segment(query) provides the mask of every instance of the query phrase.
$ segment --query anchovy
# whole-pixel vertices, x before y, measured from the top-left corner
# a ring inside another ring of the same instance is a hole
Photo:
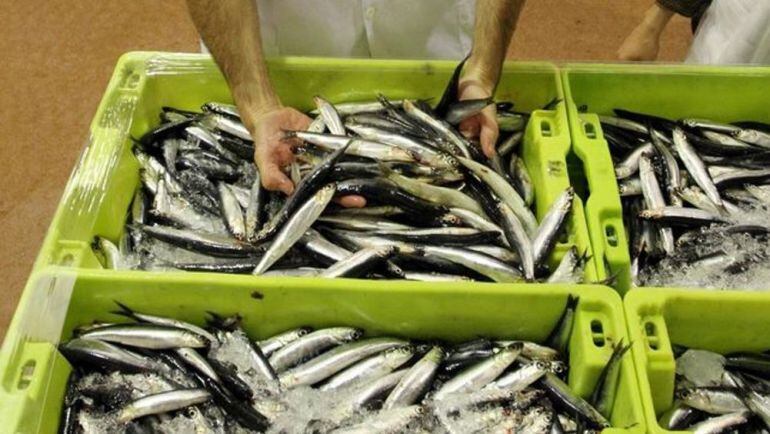
[[[708,388],[705,387],[701,388],[687,389],[680,391],[678,396],[682,403],[696,409],[712,414],[725,414],[738,412],[747,410],[744,399],[740,397],[732,390],[727,390],[720,388]]]
[[[764,149],[770,149],[770,134],[766,132],[756,130],[746,129],[741,129],[732,132],[734,137],[742,142],[751,144]]]
[[[248,203],[245,210],[244,221],[244,226],[246,239],[251,242],[256,241],[256,236],[262,223],[262,215],[265,202],[265,193],[262,188],[261,181],[261,176],[257,170],[248,197]]]
[[[358,124],[348,119],[345,123],[346,127],[364,139],[397,147],[413,155],[418,162],[434,167],[441,168],[451,168],[457,165],[455,160],[441,151],[418,140],[405,135],[384,130],[376,127]]]
[[[682,130],[677,128],[672,133],[674,145],[680,158],[696,183],[700,186],[712,202],[720,209],[724,208],[720,195],[703,162],[689,143]]]
[[[205,358],[199,354],[196,350],[189,348],[176,348],[174,351],[184,362],[192,367],[202,374],[218,382],[222,382],[218,374]]]
[[[639,162],[643,153],[652,151],[654,148],[651,143],[646,143],[639,146],[626,156],[624,160],[615,165],[615,175],[618,180],[629,178],[637,172],[639,168]]]
[[[473,212],[480,215],[484,215],[484,212],[480,205],[473,199],[465,194],[455,189],[431,185],[398,174],[388,168],[383,167],[385,176],[405,191],[417,197],[432,202],[448,207],[462,208]]]
[[[688,430],[696,434],[719,434],[738,427],[748,422],[749,418],[751,414],[746,411],[742,411],[709,418],[703,421],[688,427]]]
[[[593,392],[591,396],[591,403],[595,406],[596,410],[607,418],[611,417],[617,383],[620,372],[622,359],[625,353],[631,348],[631,344],[623,345],[622,339],[614,345],[612,355],[600,374]]]
[[[141,231],[145,234],[157,239],[182,248],[207,254],[214,256],[229,257],[247,257],[255,255],[258,251],[256,247],[250,244],[239,241],[232,238],[220,235],[203,233],[163,226],[145,226],[140,227]]]
[[[434,257],[450,261],[464,266],[492,279],[497,282],[519,282],[523,280],[522,274],[517,270],[509,265],[487,255],[466,249],[425,245],[421,245],[417,248],[428,257]]]
[[[461,222],[470,227],[487,232],[496,232],[503,234],[502,228],[488,219],[484,213],[480,214],[463,208],[449,208],[450,213],[460,218]]]
[[[332,134],[339,135],[345,135],[345,128],[339,114],[333,105],[320,96],[315,96],[314,99],[318,112],[321,116],[326,126]]]
[[[413,227],[379,218],[363,216],[335,216],[323,215],[318,218],[318,222],[333,226],[339,228],[350,230],[359,231],[396,230],[410,230],[414,229]]]
[[[444,117],[445,121],[455,126],[464,120],[481,112],[485,108],[493,103],[493,98],[482,98],[478,99],[463,100],[455,102],[448,107],[446,115]]]
[[[439,367],[444,359],[445,355],[444,351],[439,347],[434,347],[427,353],[404,374],[399,382],[387,397],[382,408],[387,409],[411,405],[417,402],[426,392],[430,387],[437,372]]]
[[[497,206],[499,216],[502,224],[503,232],[508,243],[517,253],[523,270],[525,279],[532,281],[535,276],[535,267],[536,267],[534,246],[528,235],[526,230],[518,218],[510,208],[504,203],[500,202]]]
[[[358,251],[345,258],[338,261],[321,273],[320,277],[330,278],[341,277],[356,277],[364,275],[375,266],[393,256],[398,250],[395,245],[387,246],[369,247]]]
[[[754,170],[746,169],[742,169],[716,176],[713,180],[716,187],[723,188],[732,185],[748,183],[766,183],[770,178],[770,169],[758,169]]]
[[[404,341],[391,338],[371,338],[353,343],[342,345],[290,370],[280,374],[279,379],[282,386],[288,388],[314,384],[325,379],[347,367],[373,354],[389,349],[406,345]]]
[[[572,246],[564,255],[556,268],[545,282],[554,284],[559,283],[581,283],[584,266],[587,259],[585,255],[578,255],[576,246]]]
[[[336,189],[334,184],[329,184],[319,190],[299,208],[278,233],[254,270],[252,274],[259,275],[266,271],[292,247],[321,214],[334,195]]]
[[[157,188],[150,213],[155,216],[196,231],[201,231],[206,233],[219,234],[226,233],[225,225],[221,220],[212,216],[198,213],[189,202],[181,197],[173,195],[167,190],[165,181],[162,180],[157,183]]]
[[[299,241],[305,249],[313,253],[315,259],[328,265],[333,264],[350,256],[352,252],[331,242],[314,229],[310,228],[303,235]]]
[[[682,204],[681,200],[677,194],[677,192],[683,185],[681,174],[676,158],[653,130],[652,129],[650,135],[653,145],[657,152],[662,158],[665,165],[666,181],[666,189],[668,193],[669,201],[673,206],[681,206]]]
[[[578,414],[588,422],[589,422],[592,428],[601,429],[611,426],[608,420],[592,406],[582,398],[570,390],[569,386],[552,373],[548,372],[541,380],[540,383],[544,388],[553,401],[568,409],[570,413]]]
[[[648,134],[648,129],[644,125],[635,121],[628,119],[619,117],[599,115],[600,122],[603,124],[607,124],[616,127],[642,134]]]
[[[211,150],[223,158],[233,163],[238,164],[241,159],[235,154],[224,147],[215,136],[205,129],[194,125],[184,129],[188,137],[197,140],[198,143],[206,145],[205,147]],[[173,164],[168,166],[169,168],[173,167]]]
[[[407,115],[439,134],[450,146],[458,151],[463,157],[470,157],[470,154],[467,141],[447,123],[434,117],[418,108],[412,101],[404,100],[402,106]],[[457,154],[457,152],[450,152],[450,154]]]
[[[740,131],[741,128],[733,125],[721,123],[705,119],[687,118],[679,121],[684,126],[691,129],[708,130],[728,134]]]
[[[651,160],[651,155],[645,153],[640,157],[639,168],[639,172],[644,200],[649,209],[657,209],[665,207],[666,203],[654,172]],[[673,255],[675,249],[673,232],[671,228],[662,225],[657,227],[660,243],[665,254],[669,256]]]
[[[265,356],[269,356],[276,351],[310,333],[311,329],[307,327],[301,327],[289,330],[256,343],[258,345]]]
[[[99,251],[102,255],[104,259],[103,267],[110,269],[129,269],[130,267],[126,257],[121,252],[118,246],[117,246],[105,238],[97,236],[94,240],[93,245],[95,251]]]
[[[102,367],[106,365],[130,372],[162,372],[166,370],[162,364],[154,360],[144,356],[103,341],[89,338],[75,338],[59,346],[59,349],[71,363],[81,362],[96,366]]]
[[[414,351],[411,347],[396,347],[376,355],[370,357],[347,368],[328,379],[319,389],[323,391],[333,391],[359,383],[380,378],[390,373],[401,366],[413,357]]]
[[[527,167],[521,158],[512,158],[511,167],[511,176],[514,182],[514,186],[521,195],[527,205],[530,206],[534,203],[535,195],[535,188]]]
[[[433,228],[423,229],[415,228],[403,230],[377,230],[371,231],[372,235],[385,238],[414,243],[426,243],[449,246],[456,245],[464,245],[493,242],[499,238],[499,232],[485,232],[470,228],[446,227],[448,228]]]
[[[405,192],[396,186],[392,181],[381,178],[373,179],[353,179],[337,183],[338,193],[342,195],[349,194],[358,194],[366,197],[375,199],[380,202],[390,203],[410,213],[426,216],[435,215],[441,215],[446,213],[446,207],[435,204],[416,197]]]
[[[453,275],[442,273],[405,271],[403,273],[405,280],[410,280],[426,282],[450,282],[471,281],[472,279],[465,276]]]
[[[331,347],[355,340],[361,336],[362,332],[357,329],[346,327],[334,327],[315,331],[288,343],[274,352],[269,358],[269,362],[276,372],[280,373],[309,358]]]
[[[182,409],[191,406],[204,403],[211,399],[211,394],[204,389],[184,389],[180,390],[175,390],[142,397],[130,403],[119,411],[117,418],[119,422],[124,423],[145,416],[164,413]]]
[[[533,384],[545,375],[549,370],[549,366],[547,362],[539,361],[534,361],[522,366],[518,369],[502,376],[493,383],[486,387],[491,388],[496,388],[514,392],[521,391]]]
[[[561,353],[565,354],[569,343],[569,339],[572,335],[572,331],[577,308],[579,301],[579,297],[570,295],[567,298],[566,304],[558,321],[545,341],[545,345],[552,348]]]
[[[187,347],[194,348],[203,348],[209,345],[209,340],[200,334],[181,328],[149,324],[138,324],[124,325],[116,324],[92,329],[82,334],[80,338],[89,339],[95,339],[133,347],[153,349],[170,349]]]
[[[503,349],[498,353],[488,359],[481,362],[469,368],[445,383],[432,397],[436,400],[440,400],[457,393],[464,392],[470,392],[478,390],[485,386],[494,380],[509,366],[514,362],[521,352],[522,348],[521,344],[514,344]]]
[[[524,135],[524,131],[518,131],[509,135],[503,142],[498,145],[497,150],[497,154],[502,157],[506,156],[518,147],[522,140]]]
[[[724,223],[727,221],[722,217],[711,212],[690,208],[672,207],[668,206],[662,208],[650,210],[643,210],[637,215],[642,219],[659,222],[663,224],[688,226],[707,225],[713,223]]]
[[[507,181],[489,168],[470,159],[459,157],[460,163],[485,182],[500,199],[502,202],[509,206],[520,220],[530,236],[536,234],[537,225],[537,221],[534,215],[524,201]]]
[[[549,210],[542,220],[532,241],[535,265],[540,264],[552,249],[567,220],[567,217],[570,213],[574,196],[574,188],[568,187],[552,204]]]
[[[395,388],[401,381],[410,369],[404,368],[362,385],[356,388],[350,401],[347,403],[353,411],[359,410],[365,406],[371,401],[387,393]]]
[[[231,104],[220,103],[214,102],[208,102],[203,104],[201,108],[204,112],[209,112],[232,117],[236,119],[240,119],[240,114],[236,106]]]
[[[245,226],[241,206],[229,186],[222,182],[220,182],[218,186],[220,197],[221,210],[224,220],[229,231],[237,240],[245,240],[246,236]]]
[[[210,115],[208,116],[204,116],[200,122],[207,128],[219,130],[243,140],[250,142],[252,141],[251,135],[244,125],[237,119],[231,117],[219,115]]]
[[[289,218],[300,206],[305,206],[308,204],[307,200],[314,194],[318,195],[318,189],[326,182],[330,175],[332,169],[352,143],[349,140],[336,151],[330,154],[309,173],[303,179],[296,187],[295,191],[284,203],[281,207],[255,236],[257,241],[266,239],[274,234]],[[324,197],[328,192],[321,195]]]
[[[338,150],[344,147],[347,143],[351,144],[344,150],[345,154],[355,156],[371,158],[380,161],[414,162],[415,158],[413,154],[403,149],[390,145],[369,140],[348,137],[341,135],[332,135],[297,131],[285,133],[287,138],[295,137],[306,142],[327,150]]]
[[[193,324],[175,319],[146,314],[134,311],[126,305],[116,301],[115,302],[120,309],[111,313],[127,317],[140,322],[144,322],[164,326],[177,328],[186,330],[204,337],[212,342],[216,341],[216,337],[208,331],[200,327]]]
[[[340,103],[335,105],[336,111],[342,116],[346,116],[357,115],[363,113],[375,113],[384,111],[386,109],[378,102],[372,101],[370,102],[358,102]],[[310,110],[310,114],[315,115],[320,114],[318,109]],[[401,100],[393,100],[391,103],[399,105],[401,104]]]

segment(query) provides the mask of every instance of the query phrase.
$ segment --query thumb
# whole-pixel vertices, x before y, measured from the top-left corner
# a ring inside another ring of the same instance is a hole
[[[275,191],[280,191],[289,196],[294,190],[294,185],[290,179],[284,174],[276,164],[269,163],[264,166],[262,171],[261,171],[263,187],[268,190]]]
[[[499,135],[499,129],[496,121],[484,115],[482,122],[481,130],[479,138],[483,152],[488,157],[493,157],[496,153],[496,145]]]

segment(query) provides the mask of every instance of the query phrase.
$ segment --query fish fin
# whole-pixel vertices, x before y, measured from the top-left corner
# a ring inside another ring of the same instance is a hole
[[[116,300],[112,300],[119,308],[119,310],[111,311],[109,312],[116,315],[123,316],[134,319],[138,321],[135,315],[135,311],[134,311],[126,305]]]
[[[564,100],[561,98],[555,97],[547,103],[542,107],[542,110],[553,110]]]
[[[470,58],[470,53],[464,57],[455,68],[450,78],[439,102],[436,106],[434,110],[439,117],[444,118],[451,104],[457,101],[459,91],[458,86],[461,73],[466,62]]]

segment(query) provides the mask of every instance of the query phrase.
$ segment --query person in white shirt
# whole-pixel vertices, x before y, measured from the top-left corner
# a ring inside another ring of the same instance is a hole
[[[283,139],[283,130],[304,130],[312,120],[299,111],[282,105],[270,82],[263,57],[277,55],[395,58],[438,58],[459,60],[471,52],[458,87],[460,100],[492,96],[498,81],[502,64],[524,0],[187,0],[189,11],[205,45],[224,74],[244,122],[255,141],[255,157],[265,189],[291,194],[295,187],[282,169],[293,160],[292,146]],[[499,132],[495,118],[495,108],[493,104],[481,113],[463,122],[459,130],[468,137],[478,137],[484,153],[492,157]],[[350,196],[340,200],[344,206],[362,207],[366,204],[362,197]]]

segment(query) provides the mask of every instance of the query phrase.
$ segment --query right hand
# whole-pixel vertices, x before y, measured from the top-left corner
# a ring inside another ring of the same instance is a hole
[[[660,46],[660,33],[645,23],[641,23],[630,33],[620,47],[617,52],[619,60],[628,61],[652,61],[657,58]]]
[[[305,131],[312,121],[304,114],[291,107],[277,106],[250,117],[250,122],[245,122],[254,140],[255,148],[255,154],[254,158],[260,173],[263,187],[268,190],[275,191],[280,191],[287,195],[293,194],[295,186],[282,169],[294,161],[293,147],[300,144],[298,139],[286,139],[285,131]],[[366,201],[362,196],[345,196],[336,200],[344,207],[365,207]]]

